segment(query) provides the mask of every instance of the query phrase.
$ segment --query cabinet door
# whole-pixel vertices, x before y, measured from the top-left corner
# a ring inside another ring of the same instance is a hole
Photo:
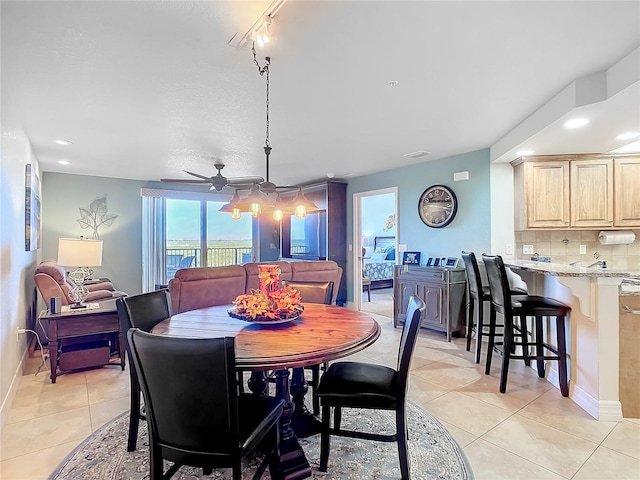
[[[419,284],[418,281],[399,278],[395,279],[394,304],[394,326],[405,322],[407,308],[410,296],[417,293]]]
[[[572,161],[570,166],[571,172],[571,226],[578,227],[610,227],[613,223],[613,189],[612,160],[607,158],[601,159]]]
[[[445,286],[436,284],[423,283],[418,285],[418,294],[424,301],[426,305],[425,310],[422,316],[422,321],[421,325],[438,330],[446,330],[446,311],[443,307],[444,290]]]
[[[531,162],[525,164],[525,196],[527,208],[527,224],[528,228],[545,227],[569,227],[569,161],[545,161],[543,162]]]
[[[640,157],[615,158],[614,167],[615,186],[614,213],[614,225],[621,227],[640,227],[640,195],[639,191],[640,179]]]

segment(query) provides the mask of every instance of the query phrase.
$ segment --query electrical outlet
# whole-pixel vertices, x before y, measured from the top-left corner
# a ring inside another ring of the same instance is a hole
[[[17,327],[16,342],[19,343],[20,339],[20,335],[26,333],[26,330],[20,327]]]
[[[534,246],[532,245],[523,245],[523,254],[533,254],[534,252]]]
[[[514,253],[514,249],[512,244],[506,244],[505,247],[505,255],[513,255]]]
[[[586,254],[586,245],[581,245],[583,244],[579,245],[579,254]]]

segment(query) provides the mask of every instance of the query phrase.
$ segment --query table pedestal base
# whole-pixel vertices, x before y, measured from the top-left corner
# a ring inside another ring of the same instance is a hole
[[[289,371],[285,369],[276,370],[276,398],[282,399],[285,403],[280,425],[280,446],[279,471],[273,474],[276,480],[300,480],[311,477],[311,468],[302,449],[299,444],[294,430],[292,427],[292,422],[295,406],[291,399],[289,383]],[[265,393],[267,384],[264,372],[253,372],[249,384],[250,390],[255,393]]]

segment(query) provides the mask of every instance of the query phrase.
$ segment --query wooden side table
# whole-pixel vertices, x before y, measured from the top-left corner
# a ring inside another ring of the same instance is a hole
[[[119,364],[124,371],[125,365],[125,350],[124,335],[121,329],[114,299],[100,303],[98,308],[69,309],[57,314],[47,313],[40,318],[48,320],[49,351],[51,372],[50,376],[52,383],[56,382],[61,356],[67,355],[69,359],[67,370],[112,364]],[[112,362],[108,351],[106,358],[104,349],[109,346],[90,341],[91,337],[102,334],[118,334],[118,347],[119,363]],[[77,343],[70,347],[68,352],[64,352],[61,346],[63,339],[76,339]],[[81,341],[87,339],[86,344]]]

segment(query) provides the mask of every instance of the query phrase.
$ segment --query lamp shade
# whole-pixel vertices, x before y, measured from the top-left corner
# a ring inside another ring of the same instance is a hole
[[[102,262],[102,252],[103,244],[102,240],[78,239],[60,238],[58,246],[58,256],[57,263],[62,266],[89,267],[101,266]]]

